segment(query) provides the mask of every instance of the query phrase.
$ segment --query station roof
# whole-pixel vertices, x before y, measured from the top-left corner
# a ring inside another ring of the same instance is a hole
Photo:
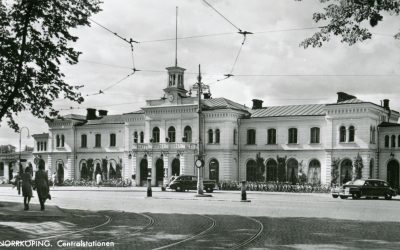
[[[231,109],[235,110],[246,111],[248,112],[250,109],[246,107],[246,106],[232,101],[225,98],[214,98],[212,99],[203,99],[202,101],[202,105],[203,103],[205,109],[211,110],[222,109]]]
[[[256,109],[252,110],[251,118],[264,117],[272,117],[295,116],[324,116],[325,114],[324,110],[325,104],[308,104],[304,105],[297,105],[279,106],[275,106],[265,107],[260,109]]]

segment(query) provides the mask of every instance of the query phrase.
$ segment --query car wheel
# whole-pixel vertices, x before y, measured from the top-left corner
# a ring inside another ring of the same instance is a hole
[[[391,200],[392,199],[392,195],[387,193],[386,195],[385,193],[385,199],[387,200]]]
[[[336,194],[332,194],[333,199],[334,198],[338,198],[339,196]]]
[[[181,192],[182,190],[180,186],[177,186],[175,190],[178,192]]]
[[[206,191],[208,193],[212,193],[213,191],[213,189],[211,188],[207,188]]]
[[[343,199],[347,199],[349,197],[345,196],[342,196],[341,194],[340,198]]]
[[[361,195],[360,193],[355,193],[353,194],[352,195],[352,199],[358,199],[362,196]]]

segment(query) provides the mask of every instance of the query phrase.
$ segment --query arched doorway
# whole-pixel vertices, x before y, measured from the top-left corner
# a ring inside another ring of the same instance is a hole
[[[64,181],[64,165],[62,161],[59,161],[57,164],[57,184],[59,185],[63,183]]]
[[[215,180],[217,184],[219,181],[219,163],[216,159],[212,159],[209,164],[209,179],[211,180]]]
[[[399,188],[399,164],[397,160],[392,159],[392,160],[389,161],[387,167],[387,180],[389,184],[392,188],[397,189]]]
[[[249,160],[246,165],[246,180],[249,181],[256,181],[257,179],[257,164],[255,160]]]
[[[172,176],[176,176],[174,175],[179,176],[180,174],[180,160],[178,158],[174,158],[172,162]]]
[[[267,170],[267,181],[277,181],[277,162],[273,159],[269,159],[266,164]]]
[[[147,181],[148,175],[148,163],[147,159],[142,159],[140,163],[140,186],[145,186]]]
[[[310,161],[309,166],[307,178],[308,183],[315,184],[320,184],[321,180],[321,166],[319,161],[314,159]]]
[[[81,164],[80,177],[81,179],[85,179],[83,180],[89,179],[89,171],[87,165],[87,163],[86,162],[82,162]]]
[[[352,170],[353,166],[352,165],[352,161],[348,159],[346,159],[342,161],[340,171],[340,184],[343,184],[347,182],[352,180]]]
[[[296,184],[298,181],[298,161],[295,159],[289,159],[287,163],[287,181],[291,183],[292,184]]]
[[[164,171],[164,163],[162,159],[160,157],[156,162],[156,184],[157,186],[161,186],[163,185]]]
[[[97,174],[98,174],[102,175],[101,166],[99,162],[95,163],[95,165],[94,178],[92,179],[97,180]]]

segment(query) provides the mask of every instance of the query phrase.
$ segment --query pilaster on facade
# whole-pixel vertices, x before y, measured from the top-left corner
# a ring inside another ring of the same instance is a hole
[[[130,163],[131,159],[129,159],[129,155],[133,158],[131,153],[129,151],[125,151],[124,153],[123,164],[122,175],[124,180],[133,178],[132,177],[132,168],[129,166],[131,165]]]
[[[321,169],[321,181],[322,184],[330,184],[332,180],[332,151],[326,151],[325,162],[325,164],[322,164]],[[324,174],[322,174],[322,173],[326,173]],[[340,178],[339,176],[338,178]]]

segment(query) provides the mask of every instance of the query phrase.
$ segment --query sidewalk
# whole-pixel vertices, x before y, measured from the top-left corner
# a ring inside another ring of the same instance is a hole
[[[11,217],[15,218],[38,217],[65,217],[67,216],[65,212],[58,207],[56,206],[45,206],[46,210],[41,212],[39,204],[30,204],[30,209],[25,211],[24,208],[23,203],[11,202],[5,202],[1,201],[0,204],[0,216],[13,216]]]

